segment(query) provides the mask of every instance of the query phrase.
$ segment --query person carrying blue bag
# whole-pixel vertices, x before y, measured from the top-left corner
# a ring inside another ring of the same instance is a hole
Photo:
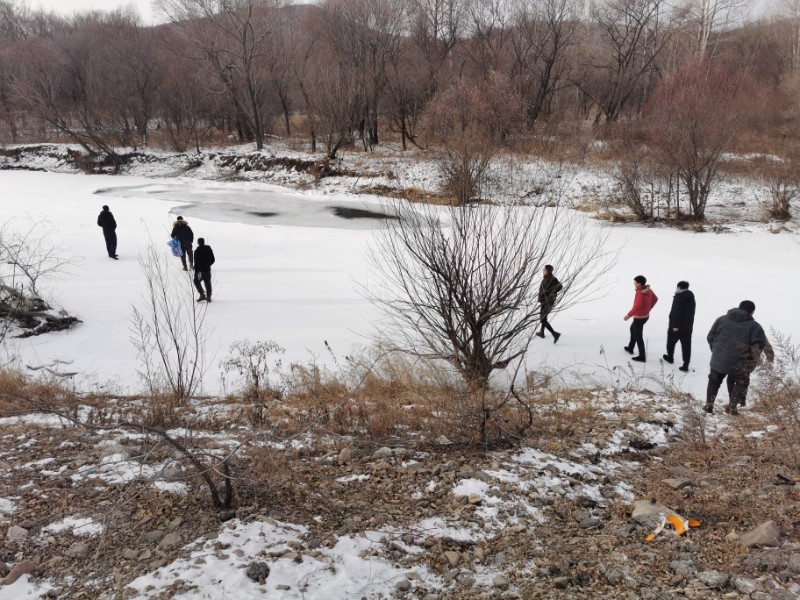
[[[170,236],[179,240],[182,251],[180,255],[184,271],[187,271],[187,255],[188,257],[188,267],[193,269],[193,253],[192,246],[194,239],[194,235],[192,230],[182,216],[178,216],[175,222]]]

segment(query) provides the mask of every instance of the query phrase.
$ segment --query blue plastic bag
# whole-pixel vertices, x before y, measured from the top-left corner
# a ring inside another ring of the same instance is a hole
[[[169,241],[168,240],[167,245],[170,246],[172,254],[177,257],[181,257],[183,253],[182,250],[181,244],[178,238],[174,237]]]

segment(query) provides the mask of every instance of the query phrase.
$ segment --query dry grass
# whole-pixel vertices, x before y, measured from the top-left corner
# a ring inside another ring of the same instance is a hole
[[[75,415],[81,405],[85,403],[79,396],[61,380],[53,378],[34,379],[19,370],[9,369],[0,370],[0,417],[16,416],[46,409],[51,409],[69,415]],[[103,402],[100,398],[88,397],[87,401],[97,401],[96,407],[102,406]]]

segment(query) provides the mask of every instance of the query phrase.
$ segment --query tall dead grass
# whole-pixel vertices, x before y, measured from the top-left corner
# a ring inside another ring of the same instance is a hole
[[[754,390],[755,395],[758,401],[755,408],[757,412],[763,414],[776,429],[776,436],[780,443],[779,452],[783,453],[796,469],[800,470],[800,346],[793,344],[791,338],[773,332],[775,355],[774,363],[763,365],[760,370]]]

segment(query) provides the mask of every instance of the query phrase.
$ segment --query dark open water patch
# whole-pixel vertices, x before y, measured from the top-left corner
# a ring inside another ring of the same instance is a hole
[[[381,219],[398,219],[397,216],[363,209],[335,206],[330,207],[333,211],[335,216],[350,220],[351,219],[360,219],[364,218]]]
[[[264,218],[276,216],[278,215],[278,213],[272,212],[266,212],[250,211],[246,214],[248,214],[260,217],[266,217]]]

